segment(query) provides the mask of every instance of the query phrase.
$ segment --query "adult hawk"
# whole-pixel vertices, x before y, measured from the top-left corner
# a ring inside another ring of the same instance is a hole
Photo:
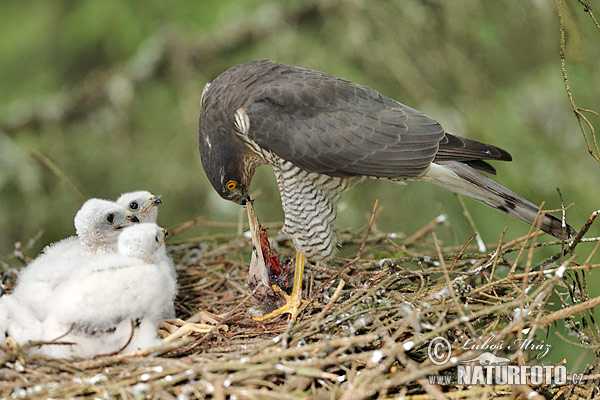
[[[437,121],[368,87],[334,77],[318,71],[262,60],[236,65],[223,73],[204,87],[199,122],[199,148],[204,169],[215,190],[225,199],[244,205],[248,199],[248,189],[256,167],[267,163],[273,167],[280,192],[285,218],[283,230],[292,240],[297,250],[294,289],[288,303],[267,317],[287,312],[295,316],[301,301],[301,282],[305,256],[314,261],[324,260],[332,256],[336,248],[336,240],[332,224],[336,217],[335,205],[342,191],[364,177],[383,178],[395,181],[414,180],[428,181],[460,194],[469,196],[531,225],[539,212],[537,206],[494,181],[481,172],[495,174],[495,170],[486,160],[511,161],[510,153],[497,147],[447,133]],[[543,214],[541,230],[559,238],[575,233],[571,227],[563,228],[560,220],[548,214]]]

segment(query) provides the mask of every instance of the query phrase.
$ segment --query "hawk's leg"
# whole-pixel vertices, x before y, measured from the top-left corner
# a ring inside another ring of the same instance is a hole
[[[288,295],[276,285],[272,286],[274,291],[286,299],[286,304],[270,313],[260,317],[253,317],[254,320],[261,321],[276,317],[285,313],[291,314],[292,319],[295,319],[297,315],[298,309],[302,303],[302,283],[304,266],[306,257],[304,253],[297,251],[296,258],[292,291],[291,295]]]

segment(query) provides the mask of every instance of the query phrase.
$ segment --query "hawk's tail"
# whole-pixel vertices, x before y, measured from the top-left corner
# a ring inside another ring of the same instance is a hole
[[[465,195],[532,225],[538,213],[539,207],[520,196],[464,163],[453,161],[433,162],[429,170],[421,179],[443,187],[456,193]],[[541,229],[545,232],[559,239],[563,238],[563,228],[561,220],[544,212]],[[567,236],[573,236],[577,233],[572,227],[566,225]]]

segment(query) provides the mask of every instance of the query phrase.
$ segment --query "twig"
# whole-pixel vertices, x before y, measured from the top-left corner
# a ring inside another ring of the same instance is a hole
[[[525,237],[525,239],[519,249],[519,251],[515,260],[512,264],[508,275],[513,274],[522,254],[525,249],[528,240],[533,237],[537,237],[539,229],[534,229],[537,225],[538,221],[540,221],[540,215],[542,215],[542,211],[543,209],[544,203],[542,203],[539,208],[536,216],[530,226],[528,233]],[[530,245],[530,248],[534,247],[535,242]]]
[[[545,398],[537,392],[527,385],[512,385],[512,388],[516,391],[521,393],[529,400],[545,400]]]
[[[130,319],[131,327],[131,331],[127,341],[126,342],[122,347],[117,350],[110,353],[101,354],[97,354],[94,358],[108,357],[117,355],[121,353],[131,342],[133,338],[135,331],[135,323],[133,319]]]
[[[77,200],[82,203],[87,199],[66,176],[60,169],[56,164],[47,157],[35,150],[31,149],[27,152],[40,162],[54,174],[66,187]]]
[[[555,321],[561,319],[567,318],[586,310],[594,307],[600,304],[600,295],[584,302],[568,307],[563,308],[557,311],[547,315],[541,318],[539,324],[541,327],[546,326]]]
[[[445,222],[447,218],[446,214],[441,214],[429,222],[422,228],[406,239],[402,243],[405,245],[410,245],[416,242],[425,236],[434,229],[440,224]]]
[[[238,228],[238,223],[227,222],[219,221],[209,221],[202,217],[198,217],[198,218],[167,228],[171,237],[197,225],[201,225],[206,227],[227,228]],[[270,223],[265,223],[260,225],[270,228],[278,228],[284,225],[280,222],[272,222]],[[228,237],[234,237],[239,236],[236,232],[228,235]],[[248,224],[244,222],[244,227],[248,227]]]
[[[218,330],[219,326],[222,325],[227,324],[232,317],[233,317],[237,310],[239,310],[248,300],[254,296],[256,288],[246,296],[242,300],[224,315],[219,323],[215,325],[212,329],[199,340],[196,342],[194,347],[205,342],[209,341],[215,334]]]
[[[524,273],[525,277],[523,278],[522,283],[521,290],[525,293],[527,286],[528,281],[526,277],[531,270],[531,265],[532,267],[534,249],[536,249],[532,246],[536,243],[538,238],[541,231],[540,228],[541,228],[542,220],[544,215],[543,208],[544,202],[539,208],[533,223],[532,225],[535,225],[535,229],[533,233],[532,241],[532,245],[529,250],[525,267]],[[523,308],[524,306],[525,298],[523,295]]]
[[[580,4],[582,4],[584,7],[584,11],[589,14],[596,28],[600,31],[600,25],[599,23],[592,12],[591,6],[589,5],[587,1],[583,0],[578,0]]]
[[[583,110],[576,105],[569,85],[566,67],[566,47],[565,30],[563,16],[563,0],[555,0],[559,22],[560,40],[560,56],[561,68],[564,84],[571,107],[577,119],[580,130],[584,138],[588,152],[593,158],[600,162],[600,150],[596,138],[594,126],[591,123],[582,113]],[[589,6],[585,1],[579,0],[580,3],[584,5],[585,11],[589,13],[597,28],[600,26],[593,15]],[[588,137],[584,123],[589,128],[593,144],[593,148]]]
[[[502,242],[504,238],[504,236],[506,232],[506,228],[504,228],[500,236],[497,247],[494,253],[493,254],[492,263],[492,267],[489,280],[492,281],[494,276],[495,270],[497,265],[501,247],[502,247]]]
[[[467,241],[463,246],[459,252],[454,259],[449,269],[449,271],[453,271],[454,268],[457,262],[462,256],[463,255],[465,250],[476,237],[479,234],[475,233],[467,240]],[[441,253],[441,250],[439,251],[438,252],[438,257]]]
[[[470,213],[464,201],[463,196],[456,194],[458,200],[463,210],[463,214],[467,220],[477,239],[476,243],[478,247],[479,252],[484,253],[487,251],[485,244],[476,226],[475,222]]]
[[[440,264],[444,273],[445,282],[451,297],[454,302],[458,312],[461,317],[461,321],[465,323],[471,333],[472,337],[478,340],[479,336],[470,322],[470,318],[465,313],[462,306],[459,301],[454,290],[451,279],[450,279],[446,265],[443,259],[442,253],[436,236],[434,232],[432,232],[432,235],[435,247],[439,257],[440,257]],[[477,233],[475,233],[473,237],[471,237],[467,244],[471,242]]]
[[[561,242],[561,255],[564,251],[565,242],[564,238],[568,238],[569,236],[568,231],[567,233],[566,214],[566,209],[564,203],[564,201],[560,188],[557,187],[556,189],[560,199],[561,205],[561,214],[562,236],[563,240]],[[561,256],[561,261],[560,259],[561,265],[563,262],[563,256]]]
[[[578,244],[582,241],[583,237],[587,232],[597,217],[600,212],[600,210],[595,210],[590,216],[584,225],[575,237],[571,241],[567,247],[557,254],[546,259],[542,261],[539,265],[544,266],[549,264],[565,256],[565,255],[573,252]]]
[[[364,251],[365,245],[373,224],[378,204],[378,200],[376,200],[373,209],[369,223],[362,242],[356,255],[354,258],[343,266],[327,280],[316,290],[309,300],[300,306],[298,311],[298,315],[306,308],[308,304],[311,304],[320,293],[326,287],[335,279],[345,270],[359,261],[363,251]]]
[[[346,282],[345,283],[344,279],[340,279],[339,283],[336,289],[331,297],[329,301],[323,308],[319,314],[315,317],[315,321],[320,321],[325,315],[332,307],[335,303],[339,297],[344,287]]]
[[[167,229],[170,237],[174,236],[201,223],[204,222],[205,218],[203,217],[199,217],[195,219],[190,221],[188,221],[183,223]]]

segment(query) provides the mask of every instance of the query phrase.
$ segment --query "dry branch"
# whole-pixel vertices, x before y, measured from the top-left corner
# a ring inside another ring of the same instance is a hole
[[[560,56],[561,68],[565,89],[574,114],[575,114],[579,127],[585,141],[588,152],[593,158],[600,162],[600,149],[599,149],[594,125],[589,120],[584,113],[589,113],[599,117],[599,113],[593,110],[577,106],[574,100],[569,83],[566,66],[566,38],[563,13],[563,0],[556,0],[556,5],[559,23],[560,41]],[[600,31],[600,26],[587,2],[583,0],[578,0],[584,7],[584,11],[588,13],[596,27]],[[587,130],[589,130],[590,141]]]

